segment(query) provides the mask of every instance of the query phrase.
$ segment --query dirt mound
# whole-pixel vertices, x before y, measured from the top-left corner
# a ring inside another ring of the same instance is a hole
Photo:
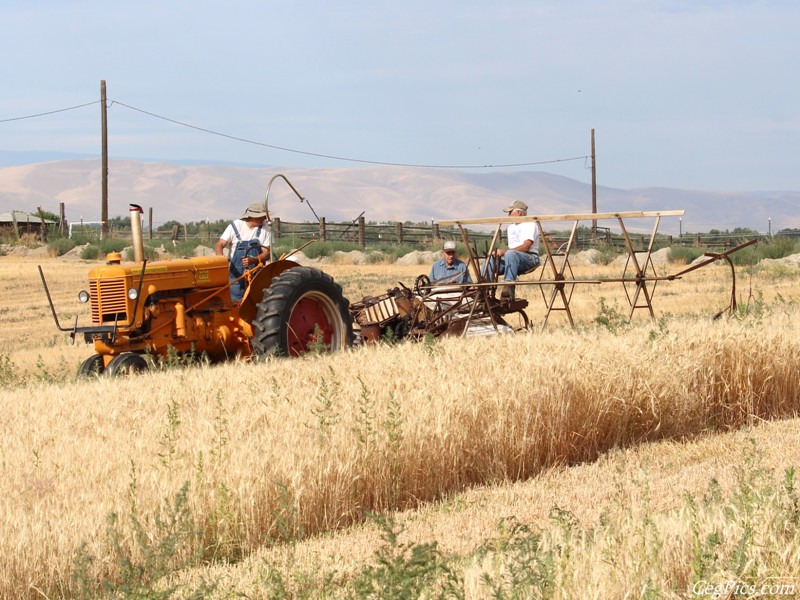
[[[367,263],[367,256],[364,252],[357,250],[353,250],[348,252],[340,251],[335,251],[331,261],[338,264],[344,264],[363,265]]]
[[[653,253],[650,256],[653,266],[659,266],[668,265],[670,258],[670,248],[663,248]],[[612,261],[609,265],[616,267],[623,268],[626,264],[629,258],[629,254],[623,254]],[[647,252],[636,252],[636,258],[639,263],[640,267],[644,268],[643,262],[647,256]]]
[[[574,265],[599,265],[602,254],[596,249],[589,249],[587,250],[581,251],[570,257],[570,263]]]
[[[211,256],[215,255],[214,249],[202,245],[198,245],[194,250],[193,254],[197,257]]]
[[[800,267],[800,254],[795,254],[779,259],[771,259],[767,258],[763,259],[759,262],[759,266],[771,267],[775,266],[780,267]]]
[[[401,265],[414,265],[431,264],[437,260],[439,256],[439,253],[430,251],[413,251],[399,258],[396,262]]]

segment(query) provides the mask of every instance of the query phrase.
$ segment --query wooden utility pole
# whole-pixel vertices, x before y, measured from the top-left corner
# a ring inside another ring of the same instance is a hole
[[[106,85],[105,80],[101,80],[101,130],[102,134],[101,171],[101,239],[107,239],[108,235],[108,147]]]
[[[597,214],[597,199],[596,176],[595,138],[595,131],[593,127],[591,131],[591,164],[592,186],[592,213]],[[597,220],[592,220],[592,238],[597,239]]]
[[[153,240],[153,208],[149,207],[148,211],[149,213],[148,226],[149,236],[149,240]]]

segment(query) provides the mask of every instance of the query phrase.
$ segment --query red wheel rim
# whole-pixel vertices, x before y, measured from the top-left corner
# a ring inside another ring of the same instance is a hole
[[[288,345],[291,356],[298,356],[307,352],[311,349],[323,346],[330,351],[335,332],[334,324],[331,314],[330,301],[325,297],[318,298],[308,295],[301,298],[293,308],[288,323]]]

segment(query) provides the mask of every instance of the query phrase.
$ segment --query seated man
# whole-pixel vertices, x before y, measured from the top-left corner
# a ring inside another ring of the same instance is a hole
[[[429,278],[431,283],[444,284],[456,284],[473,283],[466,263],[456,257],[456,241],[446,241],[443,246],[442,257],[433,264]]]
[[[540,262],[538,253],[539,243],[539,234],[537,224],[531,220],[509,224],[507,232],[508,240],[508,250],[498,249],[494,251],[494,256],[499,258],[498,274],[503,274],[505,283],[516,281],[519,275],[533,270],[539,266]],[[528,207],[524,202],[517,200],[503,210],[512,217],[526,216]],[[501,297],[508,298],[514,298],[514,285],[505,285],[501,293]],[[489,257],[488,262],[489,281],[493,280],[494,276],[493,272],[496,259]]]

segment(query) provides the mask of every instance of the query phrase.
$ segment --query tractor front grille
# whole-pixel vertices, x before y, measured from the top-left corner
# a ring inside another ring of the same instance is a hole
[[[97,325],[113,322],[122,323],[128,321],[125,278],[90,280],[90,293],[92,322]]]

